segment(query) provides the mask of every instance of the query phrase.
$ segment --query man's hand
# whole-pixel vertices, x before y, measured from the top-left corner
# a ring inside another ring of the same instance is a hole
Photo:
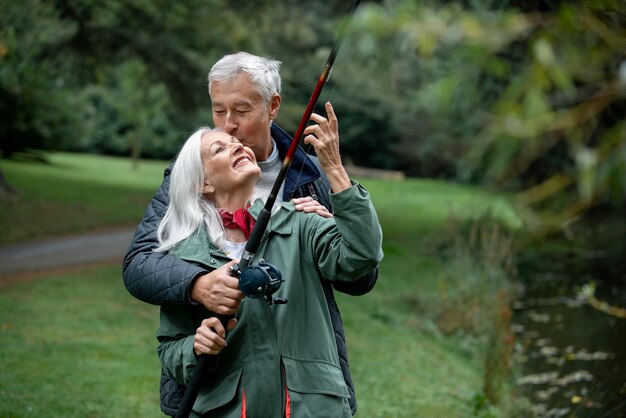
[[[306,213],[315,213],[323,217],[327,218],[331,218],[334,216],[329,212],[327,208],[311,197],[307,196],[302,198],[295,198],[291,200],[295,205],[295,209],[298,211],[302,211]]]
[[[239,279],[230,275],[230,267],[237,263],[239,260],[234,260],[211,272],[200,277],[194,281],[191,291],[191,299],[203,305],[209,310],[217,314],[227,316],[236,314],[245,295],[239,289]]]
[[[351,181],[342,163],[340,153],[339,143],[338,120],[331,104],[328,101],[325,106],[327,114],[327,118],[313,112],[310,119],[314,123],[306,127],[303,133],[305,144],[312,144],[321,166],[328,178],[333,193],[338,193],[352,186]]]
[[[237,320],[233,318],[229,320],[226,329],[223,326],[219,319],[215,317],[211,317],[202,321],[201,325],[197,329],[194,338],[194,352],[198,355],[206,354],[213,355],[217,355],[227,345],[226,340],[226,331],[233,329],[237,322]]]

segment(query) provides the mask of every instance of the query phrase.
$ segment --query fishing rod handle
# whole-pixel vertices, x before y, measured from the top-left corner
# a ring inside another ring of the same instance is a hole
[[[198,357],[196,366],[188,383],[179,407],[176,414],[176,418],[187,418],[189,417],[203,381],[207,374],[213,371],[217,368],[219,358],[219,354],[211,355],[206,354],[198,356]],[[217,316],[225,330],[230,319],[234,318],[234,315],[217,315]]]

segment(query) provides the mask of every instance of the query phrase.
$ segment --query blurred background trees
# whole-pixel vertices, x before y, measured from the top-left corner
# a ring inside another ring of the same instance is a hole
[[[626,8],[621,1],[599,0],[552,2],[525,0],[465,0],[447,1],[391,0],[362,2],[321,100],[332,100],[340,116],[344,156],[359,166],[401,170],[409,175],[475,183],[515,193],[519,202],[534,210],[538,226],[558,229],[593,206],[623,210],[626,184]],[[283,107],[277,123],[293,133],[350,2],[335,0],[329,2],[190,0],[168,2],[164,0],[112,0],[105,2],[86,0],[0,0],[0,146],[3,158],[11,158],[33,150],[59,150],[132,156],[137,163],[140,158],[172,159],[187,134],[200,124],[212,123],[205,74],[220,56],[243,49],[283,61]]]
[[[520,203],[535,210],[535,226],[545,232],[560,228],[592,207],[623,208],[626,185],[626,77],[626,7],[622,3],[610,1],[545,2],[516,1],[477,1],[421,2],[401,0],[371,6],[359,16],[349,60],[358,67],[340,85],[346,85],[369,68],[375,67],[355,91],[369,91],[373,101],[385,109],[383,150],[391,152],[384,158],[412,175],[441,177],[481,184],[516,193]],[[380,84],[369,89],[365,84],[370,76]],[[371,159],[363,163],[377,163]]]

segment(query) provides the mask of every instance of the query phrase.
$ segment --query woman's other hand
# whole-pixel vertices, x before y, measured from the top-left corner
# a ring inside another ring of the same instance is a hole
[[[217,355],[224,348],[227,346],[226,339],[226,332],[234,328],[237,322],[235,318],[229,319],[226,329],[225,329],[220,321],[217,317],[211,317],[202,321],[201,325],[197,329],[194,338],[194,351],[196,355],[204,355],[202,354]]]

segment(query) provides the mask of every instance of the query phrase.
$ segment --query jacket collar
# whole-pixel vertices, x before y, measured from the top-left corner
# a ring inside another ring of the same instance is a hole
[[[299,144],[286,175],[283,193],[283,199],[288,201],[288,197],[292,195],[295,189],[305,184],[310,183],[318,179],[321,175],[319,168],[311,160],[308,155]],[[282,162],[283,161],[292,141],[292,137],[276,124],[272,122],[271,129],[271,135],[275,142]]]
[[[293,226],[293,222],[291,221],[291,217],[296,210],[292,202],[280,202],[280,211],[272,215],[266,231],[272,231],[279,234],[284,234],[288,235],[292,233]],[[266,203],[262,200],[258,198],[249,209],[251,215],[256,219]]]
[[[202,223],[196,231],[184,240],[179,243],[171,250],[171,254],[182,258],[188,261],[195,262],[210,267],[216,268],[220,265],[230,260],[211,240],[206,229]],[[267,237],[270,232],[281,235],[291,235],[294,227],[294,223],[292,217],[296,211],[292,202],[281,202],[281,207],[279,212],[272,216],[264,235],[259,252],[266,244]],[[259,214],[265,203],[259,198],[249,209],[252,216],[257,219]]]

